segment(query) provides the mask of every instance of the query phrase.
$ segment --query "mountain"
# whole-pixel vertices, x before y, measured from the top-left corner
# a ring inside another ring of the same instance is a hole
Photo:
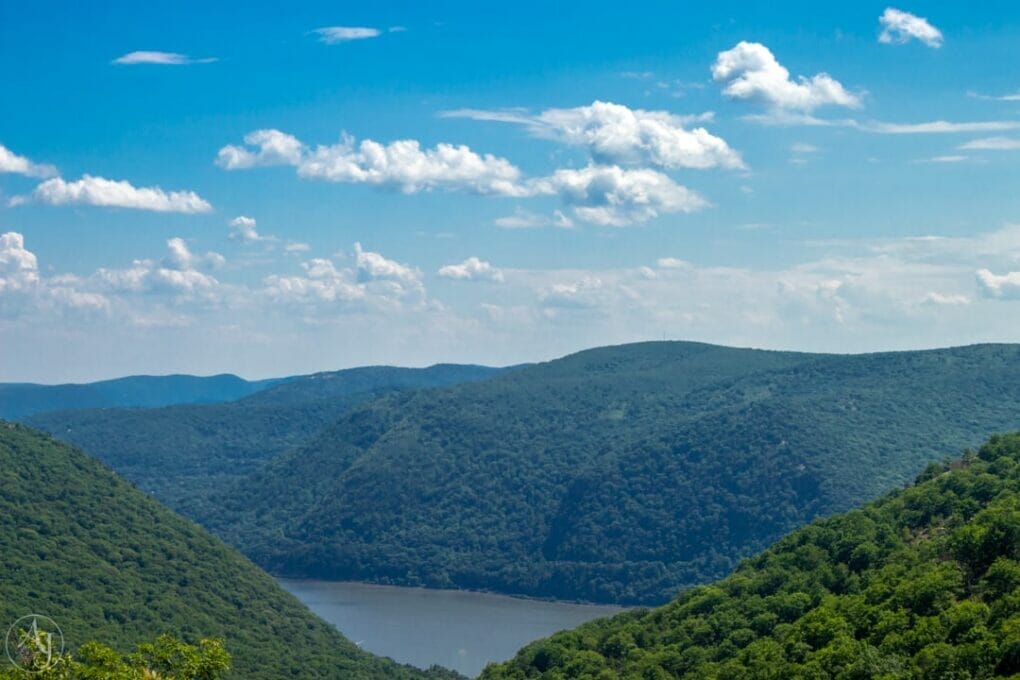
[[[71,648],[96,638],[124,652],[167,631],[193,642],[206,637],[222,637],[233,660],[233,678],[390,678],[399,679],[456,677],[444,671],[423,672],[366,654],[280,588],[269,575],[189,521],[175,515],[84,454],[24,426],[0,421],[0,619],[9,623],[28,613],[44,614],[57,622]]]
[[[173,509],[193,517],[213,510],[206,500],[270,459],[304,442],[359,403],[398,391],[483,380],[502,370],[481,366],[440,364],[426,368],[366,367],[289,378],[237,401],[219,404],[179,405],[153,409],[81,409],[40,414],[26,419],[26,423],[80,446]]]
[[[20,419],[43,412],[76,408],[155,407],[184,403],[212,403],[235,400],[254,393],[278,382],[277,380],[247,381],[234,375],[225,374],[207,377],[184,375],[150,376],[134,376],[83,384],[44,385],[25,383],[0,383],[0,419]]]
[[[944,452],[979,443],[990,432],[1020,428],[1020,346],[988,345],[940,350],[862,355],[820,355],[736,349],[693,343],[646,343],[597,349],[449,388],[395,394],[359,405],[306,445],[277,457],[217,497],[195,518],[275,575],[475,589],[602,602],[661,604],[683,587],[722,577],[740,560],[814,518],[846,510],[904,483]]]
[[[528,646],[509,662],[488,667],[481,680],[585,677],[702,678],[969,678],[1016,677],[1020,665],[1020,434],[993,438],[975,454],[927,468],[914,485],[849,513],[817,521],[792,533],[718,583],[690,589],[669,604],[654,610],[637,610],[584,625]]]

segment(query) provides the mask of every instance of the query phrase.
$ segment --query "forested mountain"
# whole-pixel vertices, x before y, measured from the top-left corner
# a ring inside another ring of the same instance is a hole
[[[39,413],[73,408],[154,407],[186,403],[213,403],[235,400],[254,393],[278,382],[277,380],[247,381],[234,375],[224,374],[207,377],[184,375],[150,376],[134,376],[83,384],[44,385],[24,383],[0,383],[0,418],[20,419]]]
[[[655,604],[667,601],[679,588],[726,575],[741,558],[760,550],[786,532],[818,516],[843,511],[907,481],[944,452],[975,444],[991,432],[1020,427],[1020,347],[991,345],[931,351],[850,356],[816,355],[732,349],[692,343],[648,343],[593,350],[453,388],[396,394],[358,406],[306,446],[278,457],[238,484],[199,519],[274,574],[467,588],[594,601]]]
[[[45,413],[25,419],[27,423],[78,445],[175,510],[193,516],[215,511],[206,501],[266,461],[307,440],[359,403],[401,390],[444,386],[485,379],[502,369],[465,365],[436,365],[428,368],[366,367],[289,378],[238,401],[220,404],[171,406],[157,409],[90,409]]]
[[[1015,677],[1020,667],[1020,434],[993,438],[975,454],[928,468],[913,485],[844,515],[817,521],[787,536],[720,582],[691,589],[663,608],[630,612],[588,624],[525,647],[512,661],[486,668],[481,680],[521,680],[533,678],[683,678],[693,680],[735,678],[881,678],[886,680]]]
[[[96,638],[124,652],[167,631],[192,643],[207,637],[224,638],[236,678],[396,678],[455,677],[445,671],[423,672],[366,654],[281,589],[270,576],[194,524],[170,512],[88,456],[23,426],[0,421],[0,606],[0,621],[11,623],[28,613],[44,614],[57,621],[70,648]]]

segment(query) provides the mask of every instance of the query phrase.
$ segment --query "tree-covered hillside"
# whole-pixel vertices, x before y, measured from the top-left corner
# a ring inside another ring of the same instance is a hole
[[[426,368],[366,367],[290,378],[240,400],[228,403],[199,405],[179,405],[153,409],[83,409],[40,414],[26,419],[27,423],[76,444],[173,509],[193,517],[216,511],[207,500],[272,458],[308,440],[357,404],[394,392],[415,388],[436,387],[481,380],[496,374],[500,369],[467,365],[438,365]]]
[[[525,647],[512,661],[486,668],[481,680],[636,678],[683,678],[693,680],[771,678],[977,679],[1020,675],[1020,434],[993,438],[975,454],[927,468],[914,485],[849,513],[816,522],[789,535],[761,555],[743,563],[734,574],[717,583],[688,590],[670,604],[654,610],[639,610],[590,623]]]
[[[126,407],[157,407],[175,404],[196,403],[214,403],[235,400],[254,393],[278,382],[277,380],[247,381],[234,375],[225,374],[206,377],[183,375],[151,376],[134,376],[82,384],[44,385],[24,383],[0,383],[0,418],[21,419],[39,413],[66,409]]]
[[[194,524],[173,514],[89,457],[24,426],[0,421],[0,621],[5,627],[27,613],[43,614],[57,621],[70,648],[96,638],[123,652],[166,632],[193,643],[208,637],[224,638],[236,678],[395,678],[454,677],[442,670],[429,674],[366,654],[281,589],[270,576]]]
[[[308,445],[277,458],[223,496],[199,519],[271,572],[284,575],[469,588],[594,601],[659,604],[683,587],[723,576],[741,559],[817,516],[845,510],[909,480],[943,452],[979,443],[988,433],[1020,427],[1020,347],[991,345],[933,351],[851,356],[815,355],[731,349],[691,343],[649,343],[593,350],[453,388],[394,395],[359,406]]]

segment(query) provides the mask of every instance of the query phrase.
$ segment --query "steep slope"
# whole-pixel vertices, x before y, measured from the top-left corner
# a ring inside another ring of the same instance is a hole
[[[212,403],[237,400],[279,382],[275,380],[249,382],[234,375],[225,374],[207,377],[183,375],[151,376],[134,376],[83,384],[45,385],[18,383],[0,384],[0,418],[21,419],[39,413],[74,408],[155,407],[186,403]]]
[[[525,647],[512,661],[486,668],[482,680],[523,680],[527,678],[833,678],[969,678],[1016,677],[1020,664],[1020,434],[994,438],[975,455],[929,467],[912,486],[849,513],[816,522],[789,535],[761,555],[742,564],[733,575],[717,583],[688,590],[670,604],[651,611],[641,610],[594,622]]]
[[[741,559],[814,517],[847,509],[906,481],[943,452],[975,444],[990,432],[1020,427],[1020,346],[990,346],[858,356],[814,355],[730,349],[690,343],[648,343],[589,351],[455,388],[392,396],[360,406],[309,445],[280,457],[221,497],[198,519],[274,574],[457,587],[608,602],[657,604],[669,600],[679,588],[724,576]]]
[[[11,622],[28,613],[43,613],[58,622],[70,647],[97,638],[124,651],[167,631],[193,642],[204,637],[223,637],[233,660],[233,678],[421,678],[430,675],[366,654],[281,589],[273,579],[191,522],[176,516],[82,453],[23,426],[0,422],[0,621]],[[445,677],[439,670],[430,676]]]
[[[463,365],[438,365],[426,368],[368,367],[290,378],[234,403],[172,406],[156,409],[124,409],[76,410],[47,413],[27,418],[25,422],[82,447],[173,509],[192,517],[216,510],[210,507],[207,500],[272,458],[304,442],[359,403],[405,389],[436,387],[481,380],[496,374],[500,369]]]

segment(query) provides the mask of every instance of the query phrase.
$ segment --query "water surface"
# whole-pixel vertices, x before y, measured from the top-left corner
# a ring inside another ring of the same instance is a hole
[[[510,659],[523,645],[562,629],[576,626],[591,619],[618,613],[621,608],[524,599],[476,592],[396,587],[344,582],[280,579],[281,585],[322,618],[333,624],[346,636],[367,651],[423,668],[438,664],[472,677],[477,675],[488,662]]]

